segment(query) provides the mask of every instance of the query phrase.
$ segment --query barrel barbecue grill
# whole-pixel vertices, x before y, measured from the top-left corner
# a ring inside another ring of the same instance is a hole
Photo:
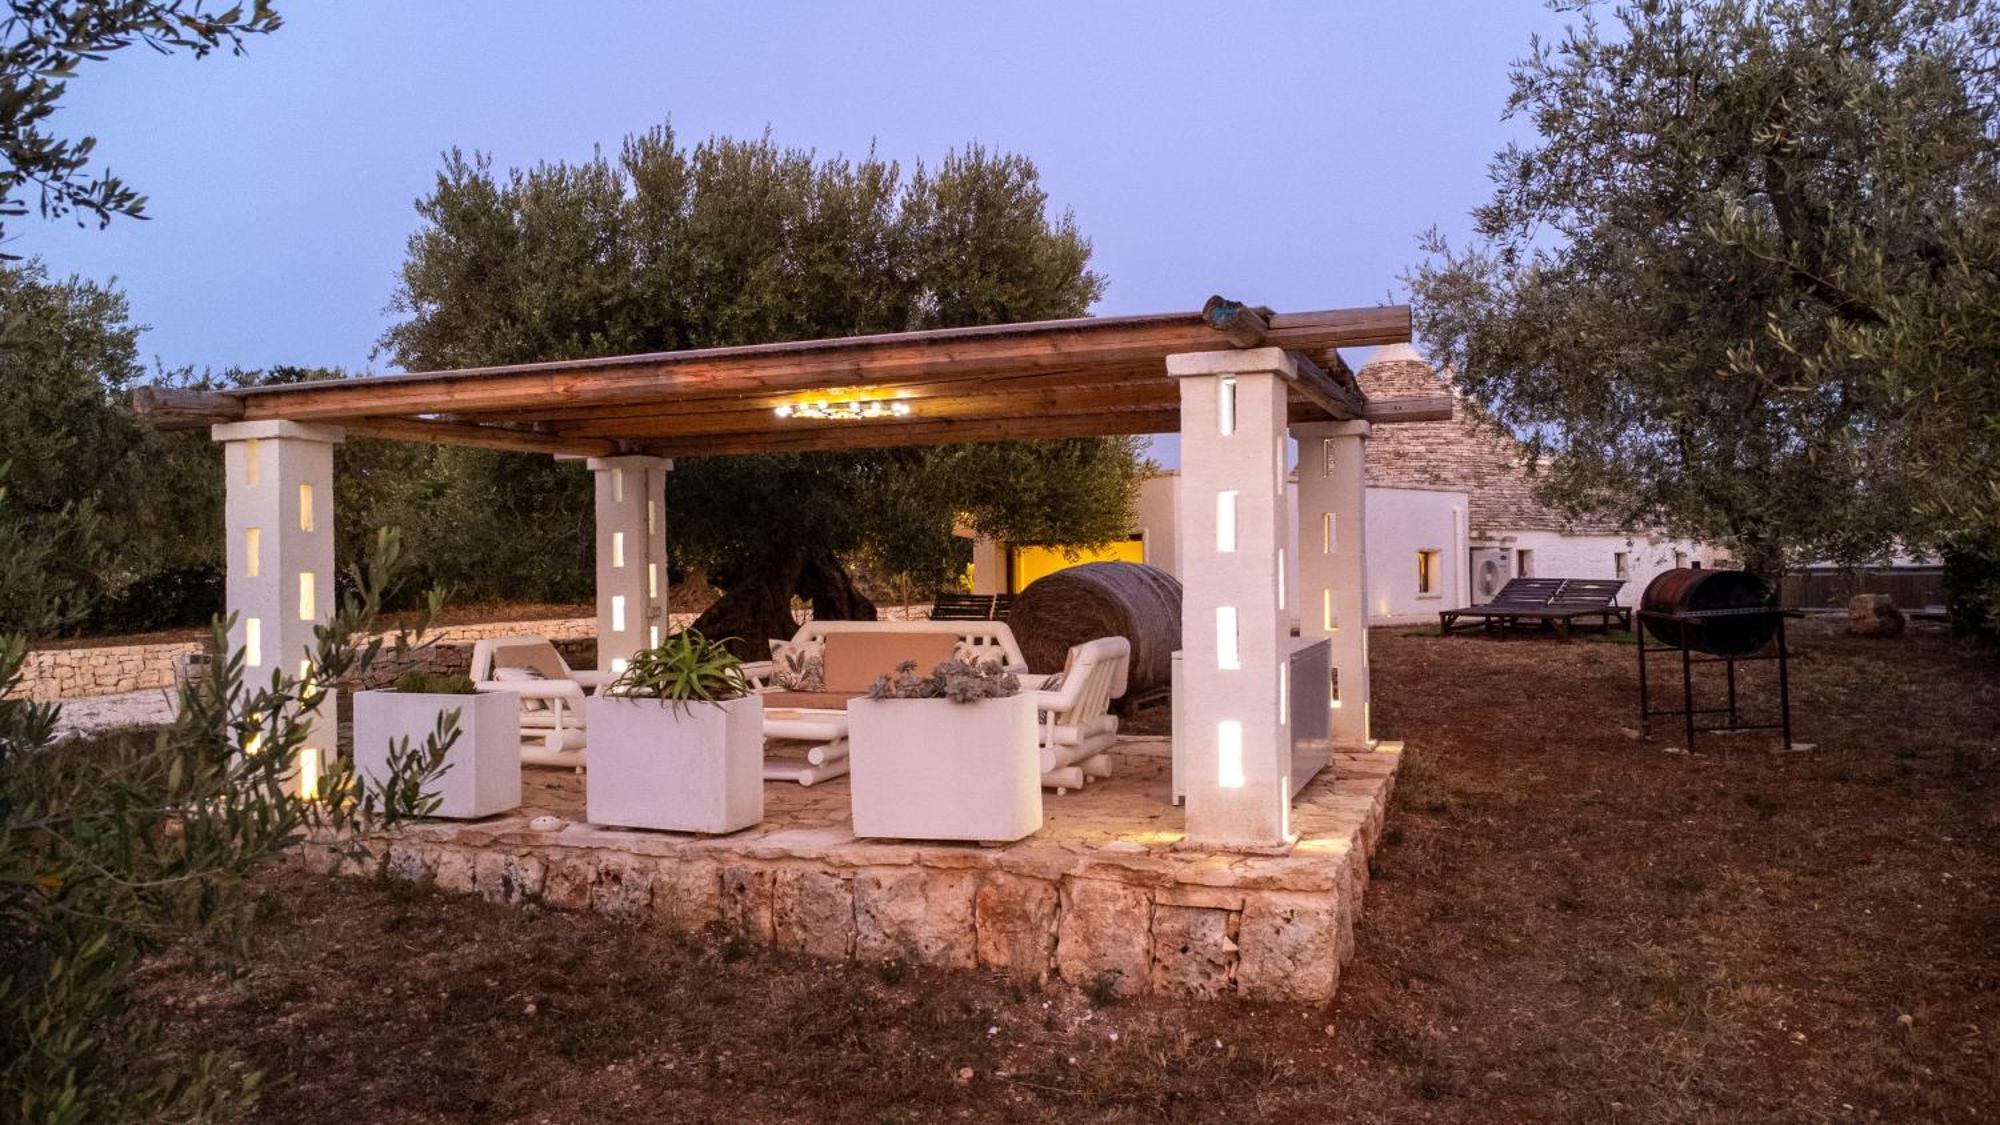
[[[1641,731],[1650,736],[1652,719],[1657,716],[1681,716],[1690,753],[1698,732],[1780,729],[1784,749],[1792,746],[1786,618],[1798,613],[1780,608],[1769,588],[1756,577],[1741,571],[1703,569],[1698,566],[1665,571],[1648,583],[1635,618],[1640,688]],[[1738,708],[1738,663],[1775,662],[1777,673],[1778,715],[1777,722],[1745,723]],[[1654,709],[1648,674],[1648,654],[1678,651],[1681,665],[1682,707]],[[1726,707],[1695,707],[1694,665],[1723,663],[1726,682]],[[1720,724],[1699,725],[1698,716],[1725,716]]]

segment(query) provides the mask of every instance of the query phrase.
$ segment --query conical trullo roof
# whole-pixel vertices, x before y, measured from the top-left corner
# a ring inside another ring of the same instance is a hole
[[[1375,487],[1463,491],[1468,494],[1467,531],[1475,538],[1527,530],[1609,533],[1618,529],[1604,521],[1569,521],[1537,499],[1525,469],[1521,445],[1455,396],[1452,420],[1377,426],[1366,446],[1367,483]],[[1371,400],[1434,396],[1449,393],[1448,384],[1410,343],[1379,346],[1356,373],[1357,382]]]
[[[1378,346],[1356,373],[1357,380],[1369,398],[1431,397],[1446,392],[1447,388],[1421,354],[1409,342]]]

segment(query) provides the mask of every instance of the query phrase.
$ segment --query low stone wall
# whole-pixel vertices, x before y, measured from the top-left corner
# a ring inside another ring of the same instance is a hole
[[[23,665],[21,687],[14,693],[38,701],[72,699],[173,686],[176,659],[207,650],[205,641],[30,651]],[[370,678],[370,687],[380,675],[391,681],[402,671],[419,664],[442,671],[464,671],[469,666],[471,645],[476,640],[524,633],[539,634],[557,642],[594,640],[595,619],[584,618],[502,622],[442,627],[433,631],[434,643],[417,661],[384,662]],[[569,650],[581,653],[594,651],[594,646]]]
[[[521,815],[465,824],[426,824],[371,843],[367,853],[343,859],[322,846],[310,853],[316,867],[427,883],[444,892],[477,894],[491,901],[595,912],[684,932],[716,927],[762,946],[832,959],[912,962],[1136,994],[1321,1002],[1331,998],[1354,947],[1354,928],[1368,877],[1367,856],[1379,840],[1401,747],[1338,757],[1336,777],[1317,779],[1294,803],[1300,842],[1287,856],[1249,856],[1182,850],[1119,826],[1087,829],[1079,840],[1055,826],[1018,844],[995,848],[858,841],[848,831],[782,828],[750,838],[704,838],[569,825],[557,832],[532,832]],[[1059,799],[1072,821],[1090,816],[1088,789]],[[1120,774],[1158,772],[1164,765],[1121,758]]]

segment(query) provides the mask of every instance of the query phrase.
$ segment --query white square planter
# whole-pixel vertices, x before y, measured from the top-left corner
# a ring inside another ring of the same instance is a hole
[[[609,696],[587,700],[588,768],[586,783],[587,818],[593,824],[712,834],[729,833],[754,825],[764,817],[762,699],[750,696],[715,704],[695,703],[678,709],[662,700]]]
[[[1044,823],[1035,706],[1030,693],[964,704],[945,700],[852,700],[848,706],[853,823],[856,836],[930,840],[1013,841],[1037,831]]]
[[[441,802],[433,816],[455,818],[477,818],[511,810],[521,805],[520,700],[513,693],[449,694],[408,693],[381,690],[359,692],[354,700],[353,739],[356,774],[379,783],[387,779],[390,742],[408,738],[411,748],[419,748],[434,731],[440,714],[457,708],[459,737],[445,756],[446,768],[432,785]]]

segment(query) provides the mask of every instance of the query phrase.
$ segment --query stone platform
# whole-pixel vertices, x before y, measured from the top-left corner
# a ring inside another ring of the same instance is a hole
[[[1046,794],[1044,829],[1021,842],[995,847],[856,839],[849,827],[847,778],[806,786],[767,782],[765,821],[726,838],[601,828],[582,823],[584,778],[570,771],[528,768],[522,810],[477,822],[425,822],[372,842],[375,861],[395,877],[430,882],[441,890],[561,909],[594,910],[687,931],[718,925],[763,946],[829,958],[910,962],[984,970],[1124,993],[1305,1001],[1328,1000],[1354,947],[1354,925],[1401,753],[1394,743],[1369,753],[1341,754],[1293,802],[1297,845],[1283,855],[1243,855],[1186,848],[1182,812],[1172,804],[1165,739],[1121,739],[1114,776],[1061,796]],[[568,822],[557,831],[532,831],[529,819],[550,813]]]

